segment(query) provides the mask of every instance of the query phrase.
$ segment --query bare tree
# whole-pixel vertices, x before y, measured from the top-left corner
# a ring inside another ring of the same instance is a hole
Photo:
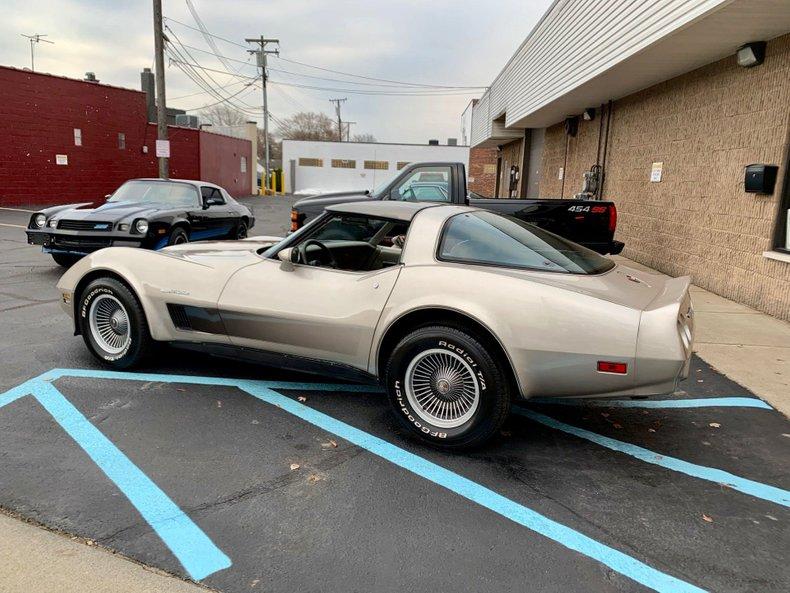
[[[271,160],[280,160],[282,157],[282,143],[276,139],[276,137],[270,131],[269,135],[270,157]],[[259,127],[257,129],[258,140],[257,143],[258,160],[262,162],[265,157],[264,132],[263,128]]]
[[[216,125],[233,126],[245,124],[249,119],[245,114],[227,105],[219,104],[207,108],[200,111],[200,118],[204,123],[208,123]]]
[[[362,134],[355,134],[352,138],[352,142],[361,142],[374,143],[377,141],[375,136],[369,133],[364,133]]]
[[[313,112],[299,112],[287,118],[283,119],[278,127],[278,133],[283,139],[304,140],[336,140],[337,136],[337,130],[335,122],[325,114]]]

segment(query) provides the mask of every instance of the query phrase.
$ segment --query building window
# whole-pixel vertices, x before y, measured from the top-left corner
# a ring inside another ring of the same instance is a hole
[[[125,141],[125,134],[123,133],[118,133],[118,149],[123,150],[125,150],[126,146]]]
[[[242,156],[241,159],[241,173],[246,173],[247,171],[247,160],[246,156]]]
[[[304,167],[323,167],[323,159],[313,158],[299,158],[298,165]]]
[[[379,161],[365,160],[364,163],[364,168],[370,170],[388,170],[389,166],[388,161]]]
[[[400,161],[402,162],[397,162],[397,170],[400,170],[410,164],[410,162],[406,162]]]
[[[356,168],[356,160],[338,159],[332,159],[331,164],[332,168],[347,168],[352,169]]]

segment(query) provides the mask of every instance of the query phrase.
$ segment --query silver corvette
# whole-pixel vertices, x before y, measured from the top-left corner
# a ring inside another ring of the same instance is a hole
[[[143,360],[157,342],[294,369],[328,373],[335,377],[377,379],[385,385],[395,414],[405,430],[431,444],[448,447],[469,447],[492,437],[507,416],[512,398],[638,396],[669,395],[688,374],[694,329],[688,277],[673,279],[624,267],[592,251],[522,221],[471,207],[388,201],[334,205],[309,225],[284,239],[266,237],[237,241],[175,245],[156,252],[112,247],[92,253],[73,266],[58,283],[64,306],[92,354],[114,368],[127,368]]]

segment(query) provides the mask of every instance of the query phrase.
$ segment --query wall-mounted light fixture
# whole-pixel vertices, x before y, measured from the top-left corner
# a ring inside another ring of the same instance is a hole
[[[748,43],[739,48],[736,53],[737,63],[739,66],[747,68],[757,66],[763,63],[765,56],[766,42],[761,41]]]
[[[596,109],[594,108],[586,108],[583,113],[582,116],[585,121],[590,121],[594,120],[596,113]]]

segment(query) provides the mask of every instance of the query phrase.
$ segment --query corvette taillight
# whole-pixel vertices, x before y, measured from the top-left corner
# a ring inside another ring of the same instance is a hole
[[[598,361],[597,366],[598,372],[612,373],[617,374],[627,374],[627,364],[620,362],[602,361]]]

